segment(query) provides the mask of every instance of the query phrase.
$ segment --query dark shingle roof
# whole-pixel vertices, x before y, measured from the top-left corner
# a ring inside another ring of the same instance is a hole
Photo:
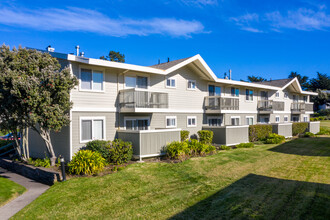
[[[265,85],[278,87],[282,88],[283,87],[287,84],[293,79],[291,78],[287,78],[289,79],[282,79],[274,80],[259,82],[253,82],[255,83]]]
[[[186,60],[190,58],[191,57],[187,57],[187,58],[180,59],[168,62],[155,65],[149,66],[151,67],[164,70],[168,69]]]

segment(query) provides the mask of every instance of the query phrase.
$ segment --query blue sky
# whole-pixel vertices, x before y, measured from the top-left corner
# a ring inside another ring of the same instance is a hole
[[[232,68],[233,79],[246,79],[248,75],[256,75],[273,79],[286,78],[291,71],[296,71],[301,74],[311,77],[315,77],[317,71],[330,74],[330,2],[319,0],[266,0],[174,0],[170,1],[124,0],[80,1],[48,0],[1,0],[0,5],[0,42],[12,46],[34,47],[42,49],[49,45],[56,48],[56,52],[70,53],[74,51],[75,45],[79,44],[87,57],[98,58],[102,55],[106,55],[110,50],[120,51],[126,55],[126,62],[145,66],[157,64],[159,58],[164,63],[168,57],[173,60],[200,54],[212,69],[219,77],[223,77],[223,73]]]

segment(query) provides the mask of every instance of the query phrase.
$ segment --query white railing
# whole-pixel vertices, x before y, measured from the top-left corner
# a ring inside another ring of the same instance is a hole
[[[165,93],[146,91],[140,91],[133,89],[126,89],[128,90],[123,90],[119,91],[119,102],[120,108],[168,108],[168,95],[169,94]]]
[[[216,96],[206,96],[205,99],[205,106],[206,110],[239,110],[239,99],[235,98],[231,98]]]

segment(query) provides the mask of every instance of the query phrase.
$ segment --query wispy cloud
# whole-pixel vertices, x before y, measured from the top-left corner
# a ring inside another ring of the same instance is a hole
[[[300,8],[296,10],[290,10],[285,13],[283,13],[276,11],[259,15],[255,13],[250,14],[248,13],[242,16],[229,18],[232,21],[243,30],[253,32],[273,32],[271,31],[281,32],[285,29],[292,29],[304,31],[323,30],[328,30],[330,27],[330,14],[328,14],[322,9],[326,9],[325,5],[316,10],[308,9],[304,8]]]
[[[218,5],[218,0],[179,0],[182,2],[187,5],[201,6],[212,5]]]
[[[78,8],[56,9],[28,10],[26,9],[20,10],[9,8],[2,8],[0,11],[0,22],[1,24],[31,28],[39,30],[52,31],[74,31],[89,32],[118,37],[132,35],[145,36],[155,34],[168,35],[176,37],[191,37],[192,34],[205,33],[203,24],[195,20],[186,20],[174,18],[158,18],[142,19],[120,18],[111,18],[101,13],[96,11]]]

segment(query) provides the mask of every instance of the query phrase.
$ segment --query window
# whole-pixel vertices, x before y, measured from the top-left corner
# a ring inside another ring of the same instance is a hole
[[[240,117],[238,116],[232,116],[231,119],[231,125],[236,126],[240,124]]]
[[[209,96],[220,96],[221,94],[221,87],[216,86],[212,85],[209,85]]]
[[[275,118],[275,122],[278,123],[280,122],[280,116],[276,116]]]
[[[308,116],[304,116],[303,118],[304,122],[308,122]]]
[[[284,98],[287,99],[288,97],[288,93],[286,92],[284,92]]]
[[[246,100],[249,101],[253,101],[253,90],[247,89],[246,89]]]
[[[176,86],[176,80],[173,78],[168,78],[166,81],[166,87],[169,88],[175,88]]]
[[[252,116],[247,116],[246,119],[246,124],[249,125],[253,125],[253,121],[254,117]]]
[[[197,123],[196,116],[188,116],[187,119],[187,127],[196,127],[197,125]]]
[[[303,101],[306,102],[307,102],[308,98],[307,96],[303,96]]]
[[[288,122],[288,116],[284,116],[284,122]]]
[[[194,80],[188,80],[188,82],[187,89],[190,90],[195,90],[196,88],[196,81]]]
[[[266,91],[261,91],[260,94],[261,100],[268,100],[268,92]]]
[[[295,95],[293,95],[293,102],[298,102],[299,96]]]
[[[261,116],[260,117],[260,123],[264,124],[268,124],[269,122],[269,117]]]
[[[222,118],[220,117],[208,117],[208,125],[211,126],[221,126],[222,122]]]
[[[101,91],[103,91],[103,72],[99,71],[93,71],[89,69],[81,69],[81,75],[80,73],[81,80],[81,84],[80,86],[81,90]]]
[[[126,76],[125,79],[125,87],[128,88],[138,88],[147,89],[148,85],[148,78],[146,77],[137,76],[137,77]]]
[[[295,122],[299,122],[299,116],[292,116],[292,121]]]
[[[237,88],[231,87],[231,96],[234,97],[239,97],[239,89]]]
[[[278,92],[276,92],[275,95],[276,98],[279,98],[280,97],[280,93]]]
[[[176,123],[176,116],[166,116],[166,128],[175,128],[177,126]]]
[[[81,135],[81,142],[87,142],[93,140],[101,140],[105,139],[105,132],[104,124],[105,126],[104,120],[106,119],[102,118],[82,118],[81,121],[81,129],[80,127]]]
[[[126,119],[125,117],[125,126],[126,130],[149,130],[149,119],[143,118],[139,119],[135,118],[130,118]]]

